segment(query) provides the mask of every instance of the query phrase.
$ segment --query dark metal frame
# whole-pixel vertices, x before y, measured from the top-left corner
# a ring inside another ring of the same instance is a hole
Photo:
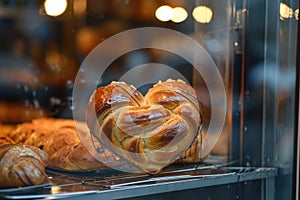
[[[298,30],[297,35],[297,39],[296,46],[297,44],[296,61],[296,83],[295,100],[296,104],[295,107],[295,111],[294,115],[295,119],[297,119],[294,127],[295,131],[294,148],[294,150],[295,154],[293,159],[294,165],[293,167],[294,169],[293,177],[295,177],[293,181],[293,185],[295,189],[293,195],[294,199],[299,199],[300,197],[300,126],[300,118],[299,120],[300,112],[300,97],[299,99],[300,91],[300,34],[299,32],[300,28],[300,24],[298,19],[297,28]],[[300,1],[298,1],[298,8],[300,4]]]
[[[241,166],[271,166],[279,168],[279,173],[275,180],[275,184],[276,190],[265,190],[265,183],[262,182],[261,199],[267,199],[271,196],[277,199],[295,199],[296,183],[296,164],[297,156],[296,152],[298,129],[298,107],[299,99],[298,94],[299,68],[296,73],[294,64],[291,68],[295,70],[296,81],[289,86],[295,98],[291,106],[286,109],[294,114],[291,119],[294,120],[294,126],[291,134],[294,140],[288,139],[291,143],[290,147],[284,147],[289,149],[293,152],[292,172],[285,172],[286,168],[282,167],[283,163],[276,162],[276,156],[281,149],[276,148],[280,138],[281,140],[284,134],[278,125],[279,112],[274,108],[278,108],[278,94],[279,90],[270,87],[267,77],[274,77],[272,84],[277,85],[280,80],[280,75],[279,50],[280,46],[279,41],[279,28],[280,24],[279,17],[280,0],[270,0],[264,1],[256,0],[246,1],[246,12],[244,45],[242,62],[244,71],[241,71],[241,88],[240,100],[242,99],[242,107],[240,120],[240,134],[239,138],[241,142],[240,156]],[[255,75],[256,81],[253,80],[253,73],[259,73]],[[260,79],[264,80],[258,84],[257,83]],[[234,137],[232,141],[238,141]],[[290,36],[295,36],[293,32]],[[288,184],[291,188],[287,189]],[[275,193],[271,195],[270,191]]]

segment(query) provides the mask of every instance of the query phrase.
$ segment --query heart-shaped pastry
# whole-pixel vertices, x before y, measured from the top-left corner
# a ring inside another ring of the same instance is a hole
[[[135,167],[147,173],[158,173],[164,167],[173,162],[180,157],[187,155],[194,151],[195,155],[199,157],[199,146],[201,138],[200,131],[201,119],[200,104],[198,100],[196,92],[191,86],[180,80],[168,80],[155,84],[144,97],[134,86],[121,82],[113,82],[109,85],[97,88],[92,95],[86,111],[86,118],[87,124],[91,132],[99,141],[103,145]],[[194,141],[193,150],[191,146]]]

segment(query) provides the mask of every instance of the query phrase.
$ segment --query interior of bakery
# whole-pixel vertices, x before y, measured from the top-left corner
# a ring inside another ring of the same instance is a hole
[[[279,180],[276,186],[286,185],[285,192],[278,194],[278,200],[286,194],[293,195],[291,177],[295,175],[295,159],[296,138],[293,131],[297,125],[296,114],[291,115],[297,108],[296,47],[299,2],[291,0],[269,3],[257,0],[251,2],[235,0],[86,0],[0,0],[0,147],[0,157],[4,158],[0,163],[0,198],[58,198],[62,197],[84,199],[90,194],[95,198],[118,199],[126,198],[139,199],[146,197],[150,199],[181,199],[187,197],[196,200],[199,193],[208,199],[251,199],[249,193],[254,194],[253,198],[272,199],[275,178]],[[31,164],[37,168],[36,178],[26,166],[29,162],[21,160],[21,164],[7,167],[11,156],[21,155],[20,151],[36,159]],[[157,129],[161,138],[141,139],[135,135],[152,136]],[[275,28],[276,36],[267,37]],[[177,141],[178,145],[174,148],[168,147]],[[9,145],[16,145],[9,153]],[[166,145],[165,153],[159,148]],[[227,190],[226,198],[221,194]],[[124,104],[131,108],[123,108]],[[278,178],[279,172],[284,174]],[[35,187],[42,190],[36,192]]]
[[[37,117],[48,116],[68,118],[72,118],[71,93],[76,74],[86,56],[100,43],[111,36],[126,30],[146,26],[150,26],[170,28],[204,41],[211,51],[214,51],[215,57],[218,58],[217,54],[223,54],[225,48],[218,48],[224,40],[228,41],[226,34],[228,24],[221,22],[227,19],[225,11],[217,10],[211,10],[211,2],[205,1],[196,9],[195,1],[136,1],[132,0],[126,1],[117,0],[112,2],[91,0],[53,1],[40,1],[34,0],[30,1],[14,0],[7,1],[3,0],[0,4],[1,8],[1,83],[1,108],[0,121],[5,123],[17,123]],[[192,84],[192,69],[189,63],[168,52],[150,49],[133,51],[121,56],[112,63],[99,81],[99,85],[104,85],[118,79],[123,74],[135,66],[147,63],[164,63],[179,71]],[[168,19],[168,12],[172,13],[174,8],[179,11],[176,19]],[[225,66],[228,61],[218,60],[220,68],[225,75]],[[162,75],[154,74],[159,79],[165,80],[168,75]],[[199,9],[204,9],[204,15],[196,14]],[[18,115],[9,111],[13,109],[19,110]],[[221,30],[210,31],[215,25]],[[212,38],[209,43],[207,38]],[[123,45],[128,45],[125,40]],[[20,109],[25,111],[20,113]],[[197,34],[194,33],[197,28]]]

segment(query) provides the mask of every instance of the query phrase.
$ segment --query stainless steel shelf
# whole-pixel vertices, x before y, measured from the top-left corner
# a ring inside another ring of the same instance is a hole
[[[272,188],[274,184],[274,178],[277,174],[277,168],[263,168],[241,167],[221,167],[214,165],[210,166],[191,166],[183,168],[181,165],[179,170],[170,169],[159,175],[135,174],[114,173],[113,170],[109,176],[107,171],[103,174],[97,172],[93,172],[82,174],[64,173],[53,171],[48,172],[50,180],[51,186],[46,186],[32,193],[6,194],[0,196],[7,199],[26,199],[49,198],[53,199],[58,198],[87,199],[91,200],[94,199],[117,199],[137,197],[156,194],[180,191],[206,187],[250,181],[264,179],[266,180],[266,187]]]

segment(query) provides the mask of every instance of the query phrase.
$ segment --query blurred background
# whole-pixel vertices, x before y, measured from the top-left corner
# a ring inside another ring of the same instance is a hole
[[[110,1],[98,0],[0,0],[0,122],[7,123],[17,123],[29,120],[36,117],[47,116],[72,118],[72,89],[74,80],[81,63],[92,49],[108,37],[126,30],[139,27],[152,26],[170,28],[191,36],[198,41],[217,57],[222,54],[226,56],[230,52],[224,53],[229,50],[230,13],[231,5],[230,1],[187,1],[175,0],[167,1],[155,0],[151,1],[145,0],[116,0]],[[165,64],[179,71],[192,85],[193,79],[193,67],[183,59],[168,52],[146,49],[127,53],[114,61],[99,80],[99,85],[104,85],[118,79],[127,71],[138,65],[154,62]],[[229,57],[215,59],[221,71],[225,76]],[[166,36],[162,36],[161,41],[172,40]],[[164,74],[160,78],[172,78]],[[140,89],[146,91],[148,86]],[[129,45],[124,41],[123,45]],[[112,47],[112,51],[118,47]]]

